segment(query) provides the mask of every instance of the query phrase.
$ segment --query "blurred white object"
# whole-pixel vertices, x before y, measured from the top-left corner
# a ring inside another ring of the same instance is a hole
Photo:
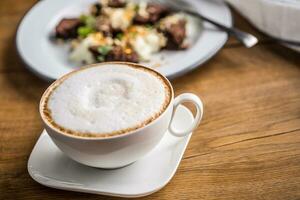
[[[237,10],[255,26],[261,31],[269,35],[277,38],[296,41],[300,41],[300,0],[253,0],[249,1],[233,0],[225,0]],[[288,45],[288,47],[292,48],[300,52],[300,47]]]

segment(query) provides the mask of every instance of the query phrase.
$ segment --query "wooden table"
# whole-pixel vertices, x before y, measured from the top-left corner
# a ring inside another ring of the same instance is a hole
[[[193,92],[201,96],[205,105],[205,114],[202,124],[195,132],[185,153],[177,173],[168,185],[160,191],[143,199],[239,199],[253,199],[292,200],[300,199],[300,55],[277,44],[270,43],[244,20],[235,13],[236,25],[259,36],[262,42],[253,48],[247,49],[231,39],[221,51],[211,60],[198,69],[173,81],[177,95],[183,92]],[[0,199],[117,199],[103,196],[71,192],[47,188],[37,183],[31,179],[27,171],[26,164],[31,151],[43,128],[38,112],[39,99],[49,83],[44,82],[28,71],[18,56],[14,44],[16,28],[21,18],[37,0],[0,0],[0,160]]]

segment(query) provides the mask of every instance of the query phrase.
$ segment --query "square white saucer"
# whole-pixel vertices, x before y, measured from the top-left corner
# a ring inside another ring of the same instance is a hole
[[[145,157],[130,165],[122,168],[110,170],[93,168],[78,163],[65,156],[55,145],[50,138],[44,129],[30,156],[28,163],[28,170],[30,175],[34,180],[43,185],[59,189],[91,193],[113,196],[126,197],[135,197],[146,196],[159,190],[165,186],[171,179],[175,173],[178,167],[190,138],[192,134],[185,137],[179,138],[173,136],[167,132],[158,145],[149,153]],[[193,116],[191,112],[183,106],[179,106],[176,112],[174,120],[174,126],[179,129],[185,129],[193,122]]]

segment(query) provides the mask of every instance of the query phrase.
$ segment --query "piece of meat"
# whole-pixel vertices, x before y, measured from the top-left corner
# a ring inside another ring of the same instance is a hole
[[[126,53],[124,49],[120,46],[114,46],[114,48],[110,51],[106,57],[106,61],[120,61],[133,62],[137,63],[138,61],[138,57],[137,53],[132,50],[131,49],[130,53]]]
[[[109,8],[110,7],[117,8],[121,8],[126,6],[126,0],[109,0],[108,3]]]
[[[100,3],[96,3],[92,5],[91,10],[92,11],[90,11],[93,16],[99,16],[101,13],[102,5]]]
[[[117,46],[113,46],[113,48],[106,54],[108,55],[102,55],[104,59],[104,61],[121,61],[138,63],[139,59],[138,60],[138,55],[134,50],[130,49],[129,53],[125,51],[123,47],[119,46],[115,45]],[[98,50],[99,46],[93,46],[89,48],[90,52],[92,53],[96,60],[97,60],[98,56],[102,56],[101,55]]]
[[[170,10],[166,7],[162,5],[157,4],[149,3],[146,8],[147,16],[142,16],[139,14],[136,15],[134,19],[134,22],[138,24],[142,24],[151,23],[151,24],[155,23],[160,19],[170,12]]]
[[[169,27],[166,27],[166,29],[162,31],[166,37],[167,39],[166,49],[174,50],[179,49],[184,49],[188,47],[184,44],[184,41],[186,37],[186,20],[178,20],[178,22],[170,25]]]
[[[77,28],[82,25],[80,19],[76,18],[63,18],[58,24],[55,29],[56,33],[56,37],[58,38],[65,39],[65,40],[68,39],[76,38],[78,34],[77,33]]]

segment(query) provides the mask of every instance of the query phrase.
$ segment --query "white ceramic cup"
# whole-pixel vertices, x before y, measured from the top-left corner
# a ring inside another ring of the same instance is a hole
[[[191,133],[199,124],[203,115],[203,104],[199,97],[191,93],[185,93],[178,96],[174,99],[174,92],[171,84],[166,77],[162,76],[170,86],[172,95],[170,103],[162,114],[156,119],[145,126],[124,134],[102,138],[85,137],[72,135],[63,133],[59,130],[54,128],[43,115],[42,108],[42,104],[45,100],[47,89],[41,99],[40,106],[40,113],[44,123],[47,132],[58,148],[71,158],[76,161],[85,165],[101,168],[119,168],[130,164],[142,157],[155,147],[163,137],[167,130],[176,137],[182,137]],[[185,130],[178,130],[173,127],[172,122],[176,108],[183,102],[190,102],[194,104],[196,108],[196,114],[193,122],[190,127]],[[63,77],[52,84],[48,89],[54,86],[56,82],[61,80]],[[143,66],[138,65],[136,66],[147,68]],[[126,65],[126,63],[117,62],[122,64],[122,63]]]

